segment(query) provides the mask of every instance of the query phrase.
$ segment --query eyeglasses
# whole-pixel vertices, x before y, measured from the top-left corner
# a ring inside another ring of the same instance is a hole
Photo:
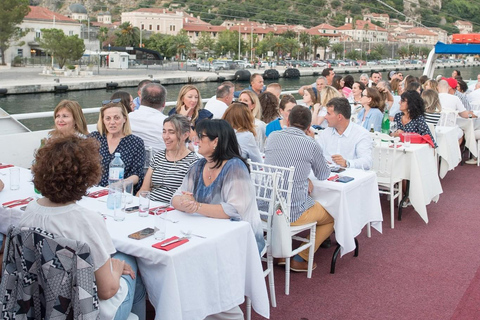
[[[102,105],[105,105],[111,103],[117,103],[121,101],[121,99],[119,98],[111,100],[106,100],[102,101]]]
[[[400,102],[407,102],[407,100],[405,99],[401,99]]]
[[[203,137],[210,137],[205,133],[198,133],[197,135],[200,141],[201,140],[202,140]]]

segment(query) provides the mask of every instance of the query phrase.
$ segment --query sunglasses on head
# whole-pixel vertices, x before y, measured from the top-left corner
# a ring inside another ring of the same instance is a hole
[[[105,105],[111,103],[117,103],[121,101],[121,99],[119,98],[111,100],[106,100],[102,101],[102,105]]]

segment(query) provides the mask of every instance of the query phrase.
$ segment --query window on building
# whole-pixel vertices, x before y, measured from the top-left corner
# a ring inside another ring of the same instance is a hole
[[[160,31],[160,25],[157,25],[157,31]]]
[[[73,31],[69,31],[69,36],[72,36],[73,35]]]
[[[150,23],[149,28],[150,31],[151,29],[152,31],[153,27]]]
[[[175,25],[170,25],[170,31],[174,32],[175,30]]]
[[[23,57],[23,49],[18,49],[17,52],[17,56],[22,57]]]
[[[40,38],[41,36],[41,32],[40,31],[36,31],[35,36],[35,38]]]
[[[141,24],[141,30],[144,30],[145,28],[144,24]]]

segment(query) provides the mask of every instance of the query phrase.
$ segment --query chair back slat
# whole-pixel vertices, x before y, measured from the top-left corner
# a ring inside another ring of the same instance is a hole
[[[376,132],[371,134],[371,136],[374,141],[375,146],[372,151],[373,153],[372,157],[373,161],[372,170],[375,171],[378,177],[391,178],[398,145],[400,140],[398,137],[392,137],[386,134]]]

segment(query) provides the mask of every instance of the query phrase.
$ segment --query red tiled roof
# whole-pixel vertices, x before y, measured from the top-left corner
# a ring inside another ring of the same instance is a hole
[[[80,23],[79,22],[75,20],[59,14],[51,11],[46,8],[42,7],[34,6],[29,6],[30,8],[30,12],[25,16],[24,20],[35,20],[52,21],[52,23],[55,15],[55,21],[61,22],[78,23]]]
[[[220,32],[228,29],[224,26],[215,26],[207,24],[194,24],[186,23],[188,24],[184,24],[183,28],[185,31],[200,32]]]
[[[413,28],[407,31],[408,34],[412,33],[416,35],[432,36],[436,36],[437,34],[434,33],[425,28],[417,27],[415,28]]]
[[[174,11],[170,11],[166,9],[154,8],[142,8],[129,12],[142,12],[151,13],[164,14],[162,13],[169,14],[176,14],[176,12]]]
[[[457,20],[454,24],[456,25],[459,24],[472,26],[472,23],[468,21]]]
[[[313,27],[310,29],[325,29],[336,30],[336,28],[334,26],[324,23],[321,24]]]
[[[386,32],[387,30],[370,22],[371,21],[357,20],[356,21],[356,30],[364,30],[364,26],[366,25],[368,26],[368,30],[373,31],[373,30],[378,31]],[[353,24],[350,23],[346,24],[337,28],[337,30],[354,30],[352,29],[352,25]]]

